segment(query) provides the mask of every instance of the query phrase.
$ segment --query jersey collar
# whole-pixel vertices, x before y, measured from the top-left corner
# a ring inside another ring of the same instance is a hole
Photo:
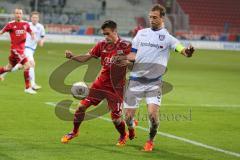
[[[158,29],[155,29],[151,28],[151,30],[155,32],[155,31],[159,31],[163,29],[163,27],[162,27]]]

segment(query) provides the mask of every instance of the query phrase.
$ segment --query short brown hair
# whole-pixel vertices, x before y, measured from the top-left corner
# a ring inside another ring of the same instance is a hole
[[[166,11],[165,7],[161,6],[163,5],[158,4],[154,5],[151,9],[151,11],[159,11],[160,15],[160,17],[166,16],[165,15]]]
[[[111,28],[109,29],[115,30],[117,27],[116,21],[115,23],[113,20],[107,20],[102,24],[101,29],[104,30],[106,28]]]
[[[38,15],[38,17],[40,13],[36,11],[32,11],[34,12],[31,12],[31,17],[34,15]]]

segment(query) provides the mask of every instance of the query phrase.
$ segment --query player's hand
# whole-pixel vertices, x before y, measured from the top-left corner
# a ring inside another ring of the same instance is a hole
[[[117,63],[115,62],[119,61],[119,55],[115,55],[117,56],[113,56],[111,59],[111,63]]]
[[[116,64],[116,65],[120,67],[123,67],[128,65],[128,60],[121,60],[114,63]]]
[[[66,50],[65,53],[65,57],[69,59],[71,59],[73,57],[73,53],[69,50]]]
[[[126,56],[124,55],[116,55],[112,57],[111,60],[112,63],[116,63],[116,64],[121,62],[122,60],[126,60]]]
[[[42,41],[41,39],[38,43],[39,46],[42,47],[43,47],[44,43],[43,39]]]
[[[120,67],[127,66],[128,64],[128,60],[127,60],[125,55],[115,55],[117,56],[113,56],[111,59],[111,62],[115,64]]]
[[[192,57],[192,53],[193,54],[195,50],[193,46],[191,45],[185,49],[185,53],[187,57]]]
[[[34,42],[36,40],[35,35],[32,31],[31,36],[31,38]]]

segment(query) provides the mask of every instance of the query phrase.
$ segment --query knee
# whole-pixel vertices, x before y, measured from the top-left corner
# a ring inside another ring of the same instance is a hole
[[[129,126],[133,126],[133,121],[134,115],[132,113],[128,112],[126,112],[125,117],[125,121],[128,127]]]
[[[4,67],[4,70],[8,72],[10,72],[12,68],[12,66],[8,65]]]
[[[24,70],[27,70],[31,67],[31,63],[29,61],[23,65]]]
[[[128,126],[131,126],[132,124],[133,117],[129,115],[130,116],[125,116],[125,121]]]
[[[29,64],[25,64],[23,68],[25,70],[26,70],[30,69],[30,65]]]
[[[76,111],[76,113],[82,113],[86,112],[87,107],[86,107],[82,105],[80,105]]]
[[[112,119],[112,121],[114,124],[115,125],[119,125],[122,121],[122,119],[120,118],[116,118],[118,119]]]
[[[125,119],[127,120],[135,118],[134,117],[135,111],[130,110],[126,109],[125,112]]]
[[[35,67],[35,63],[32,59],[30,62],[30,67],[34,67],[33,68]]]

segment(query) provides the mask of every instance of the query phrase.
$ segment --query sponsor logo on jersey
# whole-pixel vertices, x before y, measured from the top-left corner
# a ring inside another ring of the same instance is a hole
[[[104,65],[107,66],[111,65],[113,63],[112,58],[113,57],[105,57],[104,60]]]
[[[148,42],[148,43],[141,42],[140,45],[143,47],[149,47],[159,49],[164,47],[162,46],[161,45]]]
[[[16,35],[20,35],[25,34],[25,30],[16,30],[15,33]]]

